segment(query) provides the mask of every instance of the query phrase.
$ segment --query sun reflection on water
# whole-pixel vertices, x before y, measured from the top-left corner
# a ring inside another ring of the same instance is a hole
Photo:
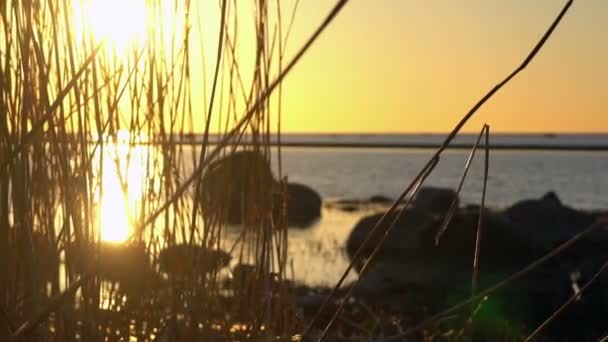
[[[99,195],[101,196],[99,206],[100,228],[100,234],[103,241],[118,243],[126,241],[132,233],[137,213],[141,206],[146,189],[146,179],[148,179],[148,171],[146,167],[149,155],[149,146],[141,143],[147,141],[144,136],[131,137],[128,132],[122,131],[113,138],[108,138],[104,147],[101,168],[97,171],[101,174]]]

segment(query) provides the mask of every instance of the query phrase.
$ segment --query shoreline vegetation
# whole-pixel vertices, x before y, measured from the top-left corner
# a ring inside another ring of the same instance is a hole
[[[148,1],[146,39],[132,42],[133,47],[122,54],[109,36],[101,35],[87,18],[74,19],[75,3],[36,0],[7,2],[0,6],[0,275],[0,341],[190,341],[283,341],[436,340],[441,341],[534,339],[572,303],[589,302],[585,294],[604,282],[595,257],[578,265],[588,255],[568,254],[568,247],[579,241],[587,242],[584,249],[602,256],[604,244],[584,239],[607,220],[565,207],[552,192],[523,206],[511,206],[505,215],[513,224],[507,224],[484,206],[485,188],[490,161],[489,126],[485,124],[472,148],[458,189],[429,189],[422,186],[469,118],[534,59],[573,3],[569,0],[522,64],[481,98],[444,139],[426,165],[396,199],[375,198],[386,206],[347,242],[350,264],[333,288],[312,288],[293,283],[294,268],[288,257],[288,236],[296,225],[306,226],[321,215],[322,198],[305,184],[288,183],[281,164],[281,148],[291,142],[281,140],[282,82],[350,1],[338,0],[297,50],[286,49],[298,2],[286,10],[280,1],[251,1],[249,27],[242,29],[244,19],[235,1],[219,0],[218,31],[211,40],[201,26],[201,9],[190,2]],[[458,195],[477,149],[484,151],[485,169],[481,205],[471,208],[459,208]],[[521,296],[547,295],[552,300],[537,313],[534,306],[515,306],[515,315],[495,311],[494,300],[504,289]],[[397,271],[409,277],[398,287],[397,299],[383,292],[367,298],[370,276],[383,279],[401,257],[421,261],[397,265]],[[515,238],[509,229],[534,230],[537,217],[560,224],[560,236],[547,229],[532,232],[549,240]],[[512,283],[535,270],[550,272],[550,284],[539,289],[531,283],[519,288]],[[605,333],[582,325],[577,320],[596,311],[575,312],[571,332],[588,339]],[[186,152],[176,138],[190,136],[192,131],[203,131],[200,151]],[[433,265],[452,276],[439,294],[425,282],[435,279]],[[485,241],[505,252],[488,259],[499,264],[497,275],[486,270]],[[227,247],[223,242],[231,225],[238,225],[238,237]],[[554,296],[553,278],[572,275]],[[410,224],[419,229],[405,229],[406,239],[387,239]],[[446,228],[452,224],[468,227],[465,234]],[[344,282],[352,268],[360,275],[351,283]],[[603,302],[591,296],[592,308],[601,311]],[[451,248],[434,248],[441,235]],[[211,133],[216,123],[223,133],[215,141]],[[193,110],[194,98],[203,102],[203,112]],[[269,166],[274,152],[277,156],[277,174]],[[241,51],[249,48],[251,61],[242,60]],[[205,58],[211,58],[212,70],[205,70]],[[108,16],[106,25],[122,24]],[[526,252],[508,251],[512,245]],[[154,137],[151,147],[144,137]],[[568,272],[553,272],[565,266]]]

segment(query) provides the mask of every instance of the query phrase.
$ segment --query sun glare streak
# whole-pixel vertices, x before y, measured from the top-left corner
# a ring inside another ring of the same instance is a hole
[[[146,20],[147,12],[145,0],[73,0],[74,22],[77,28],[76,32],[78,39],[91,34],[94,39],[98,42],[105,40],[108,44],[118,55],[122,55],[131,47],[137,44],[146,42]]]
[[[148,156],[148,145],[131,145],[131,140],[128,132],[118,132],[116,139],[108,139],[104,149],[103,162],[103,168],[100,185],[102,190],[99,207],[101,238],[104,241],[119,243],[126,241],[132,233],[135,218],[144,196],[147,176],[146,163]],[[137,137],[135,142],[144,142],[145,138]]]

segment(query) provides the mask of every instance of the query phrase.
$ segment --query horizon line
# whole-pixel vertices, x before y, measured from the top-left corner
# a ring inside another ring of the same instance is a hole
[[[380,132],[382,131],[374,132],[360,132],[356,131],[350,132],[301,132],[281,132],[281,135],[446,135],[451,132],[431,132],[427,131],[423,132]],[[608,131],[596,132],[557,132],[553,131],[525,132],[503,131],[494,131],[489,134],[491,135],[495,134],[504,135],[544,135],[548,136],[555,135],[608,135]],[[480,134],[476,131],[467,131],[465,132],[461,132],[458,134]],[[209,132],[210,135],[224,134],[224,132]],[[184,134],[204,134],[204,132],[192,132]],[[277,135],[276,131],[270,133],[273,135]]]

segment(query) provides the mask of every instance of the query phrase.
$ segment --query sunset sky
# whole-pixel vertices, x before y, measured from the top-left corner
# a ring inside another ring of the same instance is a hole
[[[498,1],[476,0],[452,1],[392,0],[352,0],[284,81],[282,127],[284,132],[447,132],[477,100],[521,63],[563,7],[565,0],[520,0]],[[608,132],[608,62],[608,0],[577,0],[550,39],[529,67],[497,94],[463,130],[477,132],[485,121],[490,125],[493,132]],[[285,56],[292,56],[322,21],[336,2],[327,0],[301,0],[297,10]],[[239,14],[238,37],[239,63],[246,85],[253,73],[255,41],[253,1],[230,2]],[[194,2],[202,23],[192,28],[202,27],[208,97],[215,60],[220,15],[219,1]],[[117,41],[127,37],[126,31],[138,23],[135,8],[120,17],[106,1],[96,0],[100,8],[91,9],[90,18],[102,18],[101,28],[115,31]],[[194,52],[201,41],[191,34],[192,72],[192,84],[195,118],[193,131],[202,131],[204,113],[202,79],[202,57]],[[283,22],[286,27],[295,0],[282,0]],[[268,1],[269,6],[276,6],[276,1]],[[105,8],[108,12],[104,19],[102,13]]]
[[[284,130],[294,132],[444,132],[450,130],[462,115],[486,92],[520,64],[563,6],[566,1],[540,0],[483,1],[479,0],[453,1],[409,1],[387,0],[365,1],[357,0],[349,3],[330,29],[325,33],[285,83]],[[489,102],[466,127],[464,131],[477,131],[487,121],[495,132],[608,132],[608,22],[608,0],[585,0],[575,2],[559,27],[532,64]],[[297,46],[322,18],[334,2],[325,0],[301,0],[290,48]]]

